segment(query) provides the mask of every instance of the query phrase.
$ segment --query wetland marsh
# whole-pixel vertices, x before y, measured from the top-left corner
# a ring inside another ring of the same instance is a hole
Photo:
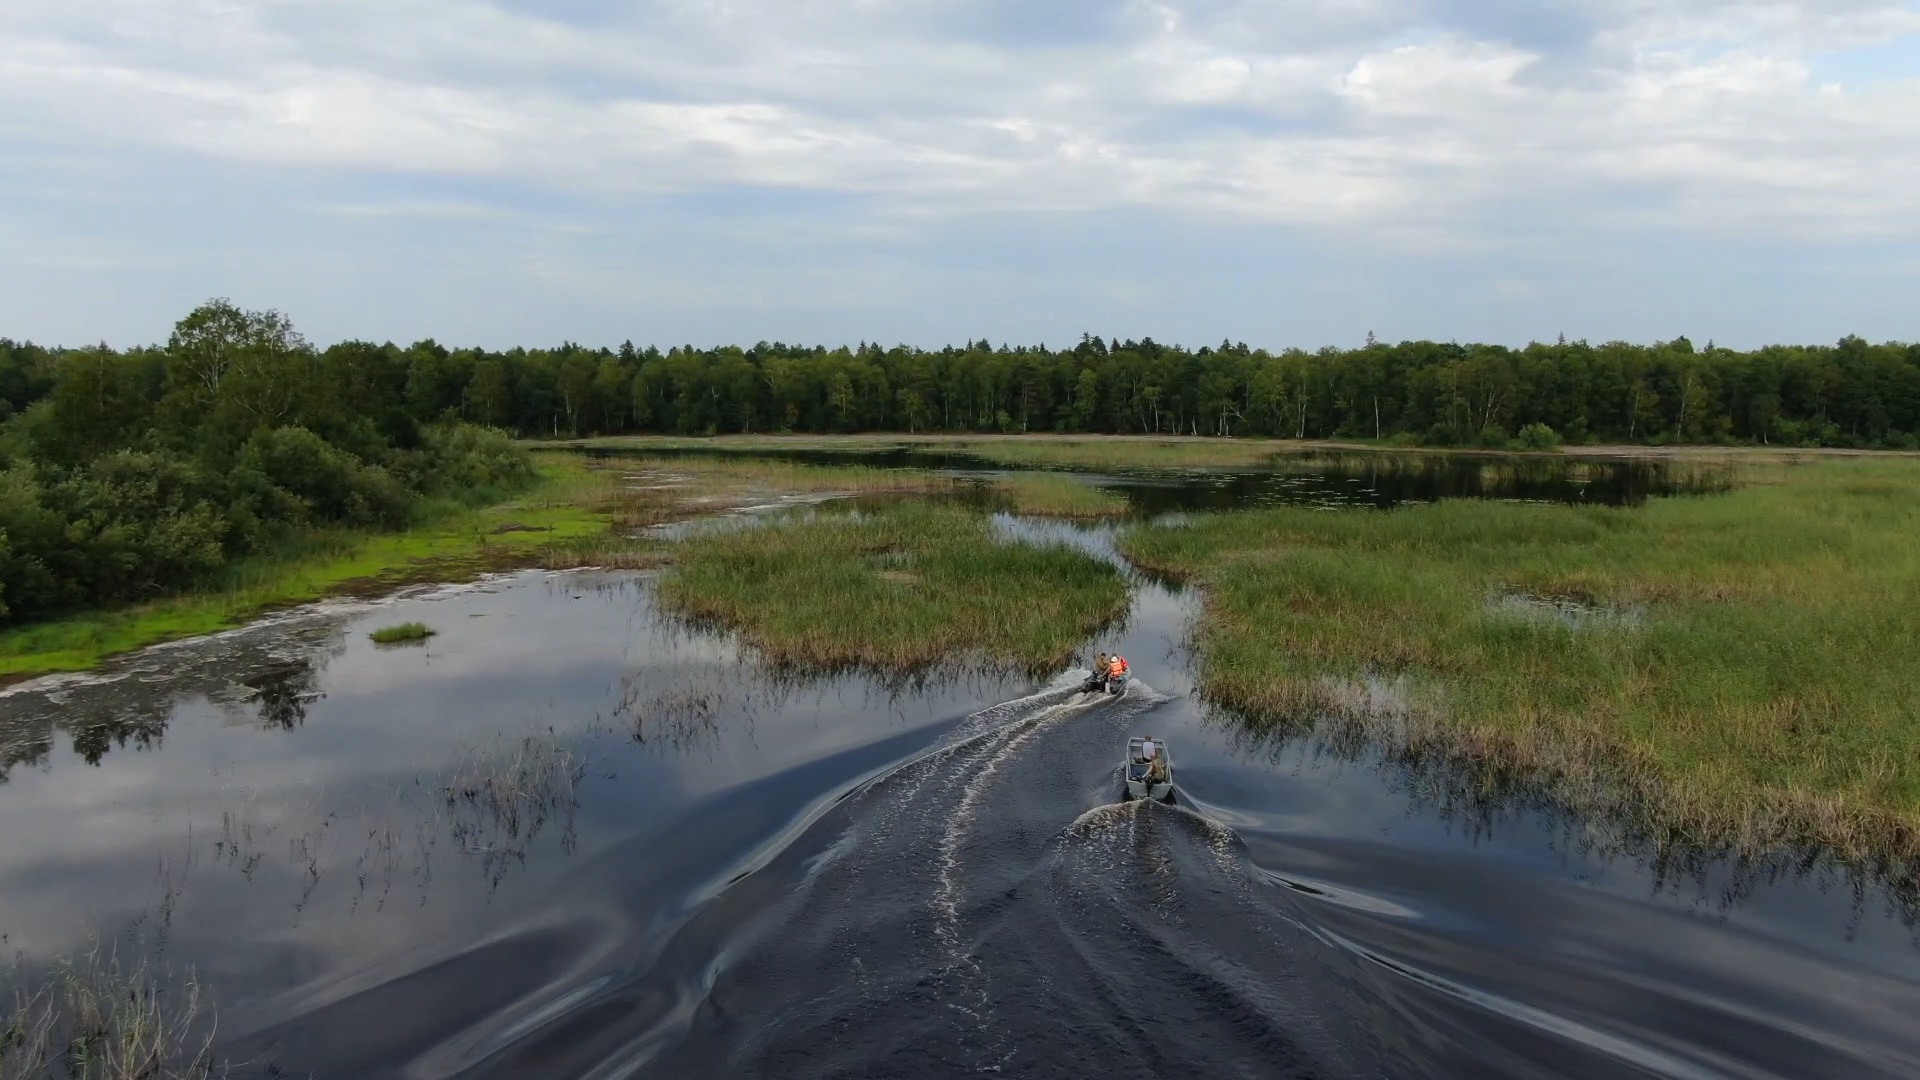
[[[588,529],[520,543],[532,567],[295,607],[233,630],[106,659],[94,672],[18,683],[0,694],[0,923],[29,1003],[56,961],[104,938],[147,965],[179,1025],[184,1070],[201,1050],[237,1075],[334,1077],[1021,1076],[1905,1076],[1920,1071],[1920,959],[1903,832],[1916,818],[1903,751],[1914,722],[1909,651],[1916,481],[1908,461],[1715,464],[1340,454],[1222,464],[1146,449],[1020,449],[1017,463],[946,448],[809,447],[779,460],[662,445],[551,459]],[[1179,757],[1177,806],[1121,802],[1115,758],[1126,734],[1167,737]],[[1085,701],[1074,690],[1096,648],[1125,653],[1136,678],[1119,699]],[[396,649],[370,635],[413,624],[434,631]],[[17,1064],[23,1044],[0,1042],[0,1077]]]

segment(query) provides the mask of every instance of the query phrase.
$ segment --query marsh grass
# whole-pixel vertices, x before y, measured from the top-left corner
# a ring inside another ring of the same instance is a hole
[[[1285,509],[1199,518],[1183,529],[1139,527],[1122,534],[1121,549],[1141,566],[1204,586],[1204,615],[1195,630],[1202,693],[1261,727],[1333,723],[1403,755],[1441,755],[1471,765],[1486,782],[1550,785],[1574,805],[1626,817],[1639,832],[1754,850],[1782,844],[1810,844],[1855,859],[1920,856],[1920,725],[1913,688],[1920,683],[1920,654],[1912,648],[1920,602],[1920,468],[1909,462],[1829,460],[1809,465],[1750,469],[1746,486],[1723,496],[1656,500],[1637,510],[1453,501],[1383,512]],[[1518,618],[1486,600],[1507,593],[1637,616],[1576,621]]]
[[[422,643],[438,633],[424,623],[412,622],[375,630],[369,634],[370,639],[378,644]]]
[[[663,608],[695,623],[732,629],[776,665],[809,670],[868,669],[893,675],[975,663],[1040,673],[1063,666],[1087,637],[1125,616],[1129,600],[1124,581],[1112,566],[1065,546],[997,541],[985,516],[949,505],[907,503],[873,512],[819,514],[762,528],[708,536],[682,546],[656,588]]]
[[[575,452],[536,452],[538,482],[528,490],[484,506],[485,492],[463,500],[442,500],[424,505],[411,529],[393,534],[332,530],[290,536],[273,554],[235,563],[219,586],[141,605],[90,613],[0,632],[0,678],[91,669],[110,656],[154,644],[226,630],[272,610],[342,594],[374,594],[417,582],[466,580],[486,572],[526,566],[644,568],[659,564],[660,546],[631,534],[647,527],[793,494],[951,491],[957,482],[922,472],[751,461],[695,462],[640,458],[591,459]]]
[[[1127,515],[1129,502],[1123,497],[1101,489],[1086,481],[1069,475],[1056,473],[1022,473],[999,479],[994,486],[1009,500],[1014,512],[1035,516],[1080,520],[1115,519]]]
[[[211,1054],[215,1030],[198,982],[190,976],[180,983],[165,982],[145,958],[132,965],[124,963],[115,947],[96,944],[83,957],[54,963],[51,970],[34,979],[16,970],[10,979],[0,972],[0,986],[12,982],[10,997],[0,997],[0,1080],[202,1080],[227,1073]]]

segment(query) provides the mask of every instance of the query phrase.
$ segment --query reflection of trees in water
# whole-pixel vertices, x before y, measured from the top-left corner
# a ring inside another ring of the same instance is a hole
[[[325,696],[317,689],[325,666],[346,648],[338,629],[322,624],[265,632],[253,638],[225,639],[205,647],[176,647],[133,655],[107,667],[108,678],[85,680],[45,690],[21,690],[0,701],[0,782],[6,782],[13,766],[45,764],[59,731],[70,735],[74,755],[95,766],[114,748],[153,749],[161,743],[178,704],[200,696],[224,709],[252,712],[265,729],[291,730],[304,724],[310,705]]]
[[[21,765],[32,767],[44,764],[48,759],[52,748],[51,725],[39,726],[23,724],[10,724],[0,718],[0,784],[7,783],[13,768]]]
[[[0,784],[8,781],[15,766],[38,767],[49,761],[57,732],[64,731],[70,736],[73,754],[96,767],[111,749],[131,745],[138,749],[150,749],[160,742],[172,713],[172,701],[145,700],[131,704],[115,699],[96,701],[83,697],[78,701],[69,701],[43,709],[0,717]]]
[[[1544,827],[1552,849],[1599,862],[1630,859],[1648,875],[1654,896],[1692,891],[1724,913],[1746,902],[1767,886],[1810,883],[1824,895],[1840,891],[1848,897],[1848,938],[1857,932],[1874,897],[1920,942],[1920,882],[1913,867],[1891,860],[1851,861],[1800,844],[1753,852],[1731,843],[1706,845],[1680,839],[1651,822],[1638,802],[1626,792],[1583,788],[1574,795],[1557,789],[1552,780],[1494,762],[1469,759],[1382,738],[1373,724],[1325,717],[1253,726],[1222,709],[1210,707],[1204,723],[1224,733],[1235,756],[1272,765],[1331,761],[1375,770],[1391,791],[1410,799],[1410,811],[1428,813],[1460,829],[1469,841],[1492,840],[1497,827]]]
[[[320,668],[311,656],[302,656],[272,666],[241,680],[241,684],[253,691],[248,700],[258,706],[258,717],[263,728],[291,730],[305,723],[308,705],[326,696],[317,689]]]
[[[105,755],[116,746],[124,748],[131,743],[137,750],[149,750],[158,745],[164,734],[172,713],[172,701],[147,699],[130,702],[111,701],[80,710],[58,722],[71,733],[74,753],[91,765],[97,766]]]

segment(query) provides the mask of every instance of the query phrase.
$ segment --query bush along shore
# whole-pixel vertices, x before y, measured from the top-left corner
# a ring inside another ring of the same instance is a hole
[[[1911,462],[1846,460],[1750,469],[1730,495],[1658,499],[1637,510],[1457,501],[1380,512],[1285,509],[1201,517],[1183,527],[1135,526],[1121,536],[1122,551],[1144,569],[1200,585],[1204,608],[1194,632],[1202,694],[1258,731],[1314,731],[1369,743],[1393,756],[1451,761],[1482,784],[1547,790],[1570,808],[1660,842],[1743,851],[1817,849],[1909,878],[1920,852],[1920,727],[1913,702],[1920,661],[1912,646],[1920,593],[1920,491]]]
[[[714,535],[683,545],[657,585],[664,608],[697,623],[732,629],[776,665],[813,672],[857,668],[895,676],[966,664],[1021,670],[1035,676],[1060,670],[1089,637],[1124,617],[1130,601],[1125,582],[1115,567],[1064,545],[1042,545],[998,539],[985,515],[956,506],[909,503],[858,513],[826,511],[801,519]]]
[[[404,371],[329,359],[306,344],[284,317],[215,302],[182,319],[165,348],[118,355],[99,350],[59,355],[44,393],[0,427],[0,674],[83,668],[109,652],[219,628],[277,602],[308,599],[353,574],[439,547],[441,528],[480,532],[476,509],[533,489],[541,479],[529,454],[502,432],[438,417],[426,423],[407,410]]]

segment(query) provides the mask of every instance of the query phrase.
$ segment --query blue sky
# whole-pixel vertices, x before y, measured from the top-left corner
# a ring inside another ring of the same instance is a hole
[[[1082,332],[1200,344],[1229,339],[1278,348],[1413,337],[1466,340],[1711,338],[1727,344],[1920,336],[1920,4],[1880,0],[1373,0],[1134,2],[1130,0],[558,0],[10,0],[0,11],[0,336],[69,344],[161,341],[176,318],[210,295],[288,312],[312,340],[433,338],[457,344],[824,342],[1075,341]]]

